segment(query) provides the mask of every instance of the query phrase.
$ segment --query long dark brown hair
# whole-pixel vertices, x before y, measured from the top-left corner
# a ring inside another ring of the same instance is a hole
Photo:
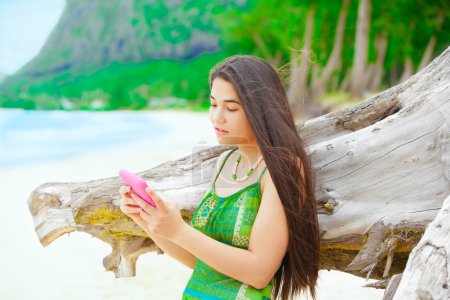
[[[315,192],[315,175],[312,169],[310,159],[306,152],[303,140],[297,133],[292,113],[289,106],[286,93],[277,71],[269,64],[261,58],[251,55],[234,55],[217,64],[210,72],[209,83],[211,88],[215,78],[219,77],[231,83],[236,90],[265,162],[281,200],[286,215],[289,228],[289,242],[287,252],[283,259],[280,267],[275,275],[272,293],[272,299],[287,300],[308,291],[314,300],[316,299],[316,286],[319,273],[320,239],[319,225],[317,218]]]

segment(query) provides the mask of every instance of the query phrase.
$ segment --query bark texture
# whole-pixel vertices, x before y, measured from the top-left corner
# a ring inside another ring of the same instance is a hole
[[[450,47],[427,66],[404,82],[362,102],[298,124],[298,132],[305,141],[317,176],[316,192],[321,235],[321,268],[339,270],[360,276],[381,279],[376,287],[395,286],[400,276],[391,276],[403,273],[403,278],[398,286],[398,293],[425,287],[430,295],[440,295],[437,290],[444,288],[444,280],[448,284],[449,257],[448,208],[441,210],[445,199],[450,196]],[[84,182],[67,183],[59,182],[47,183],[37,187],[29,196],[28,203],[39,240],[45,246],[64,234],[75,230],[87,232],[111,245],[113,250],[102,262],[106,269],[115,272],[116,276],[134,276],[136,258],[144,252],[155,251],[162,252],[133,221],[119,210],[119,177],[113,177]],[[170,161],[140,173],[163,198],[177,201],[185,221],[189,222],[194,211],[209,187],[217,156],[227,148],[219,146],[207,148],[174,161]],[[438,269],[433,273],[424,271],[432,262]],[[426,226],[436,218],[441,226],[439,234],[437,225]],[[428,280],[434,284],[426,285],[422,280]],[[429,258],[427,266],[422,257]],[[416,279],[417,274],[422,274],[422,279]],[[437,217],[439,210],[443,216]]]
[[[440,211],[434,220],[428,225],[425,233],[418,244],[411,253],[407,263],[406,267],[394,296],[393,300],[410,299],[450,299],[450,267],[449,263],[450,253],[450,239],[448,234],[450,231],[450,194],[446,199]]]

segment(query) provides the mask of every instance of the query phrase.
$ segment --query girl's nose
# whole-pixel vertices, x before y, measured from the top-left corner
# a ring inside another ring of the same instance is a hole
[[[216,108],[214,112],[212,118],[213,122],[220,123],[222,123],[224,120],[223,112],[220,108]]]

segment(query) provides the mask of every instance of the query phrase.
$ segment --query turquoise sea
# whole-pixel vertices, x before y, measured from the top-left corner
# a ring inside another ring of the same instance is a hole
[[[162,136],[168,134],[169,129],[161,124],[150,115],[129,111],[96,112],[78,111],[35,111],[15,109],[0,109],[0,169],[49,160],[59,159],[121,144],[138,141],[144,139],[157,139]]]

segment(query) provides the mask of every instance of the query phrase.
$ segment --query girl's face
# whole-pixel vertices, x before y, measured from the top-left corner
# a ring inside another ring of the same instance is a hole
[[[220,145],[243,145],[256,144],[256,140],[250,126],[236,91],[233,85],[227,81],[219,77],[216,77],[212,84],[210,95],[210,103],[209,116]],[[225,132],[217,131],[217,129],[227,131]]]

